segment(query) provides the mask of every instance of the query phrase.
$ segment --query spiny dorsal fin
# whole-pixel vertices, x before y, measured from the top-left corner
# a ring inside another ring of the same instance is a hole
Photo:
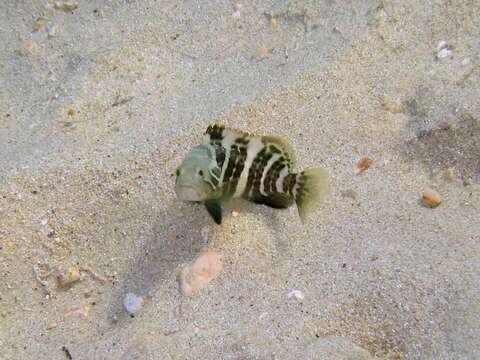
[[[290,162],[291,167],[295,167],[295,157],[294,150],[291,144],[285,139],[279,136],[264,136],[263,135],[262,140],[265,144],[273,144],[277,146],[284,154],[284,155]]]
[[[205,134],[209,134],[212,139],[219,138],[223,136],[226,131],[237,134],[239,138],[240,137],[244,137],[253,136],[253,135],[241,130],[233,128],[226,127],[226,126],[222,124],[218,124],[214,123],[215,124],[210,124],[207,128],[205,132]]]

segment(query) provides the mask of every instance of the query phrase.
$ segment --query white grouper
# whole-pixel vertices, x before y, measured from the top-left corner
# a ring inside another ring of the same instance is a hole
[[[217,224],[221,224],[222,218],[222,202],[232,198],[242,198],[275,208],[286,208],[296,203],[302,223],[314,211],[329,192],[329,185],[327,173],[324,169],[314,168],[295,173],[291,170],[294,166],[294,158],[293,149],[289,143],[281,137],[271,136],[256,136],[234,129],[227,128],[221,125],[214,124],[209,126],[204,134],[202,144],[193,148],[188,154],[176,171],[175,191],[178,198],[182,201],[203,203]]]

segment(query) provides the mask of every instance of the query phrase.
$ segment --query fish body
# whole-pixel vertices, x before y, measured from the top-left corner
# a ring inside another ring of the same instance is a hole
[[[221,208],[221,202],[231,198],[242,198],[275,208],[286,208],[296,203],[302,222],[316,208],[329,191],[328,177],[326,171],[321,169],[311,169],[296,173],[293,170],[295,162],[293,149],[289,143],[281,137],[269,136],[256,136],[234,129],[227,128],[221,125],[214,124],[209,126],[204,134],[202,144],[193,148],[188,154],[176,172],[176,179],[175,190],[178,198],[184,201],[203,202],[216,223],[220,224],[222,219]]]

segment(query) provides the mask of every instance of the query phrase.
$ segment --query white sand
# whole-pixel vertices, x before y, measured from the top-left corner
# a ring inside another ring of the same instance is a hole
[[[3,1],[0,10],[0,359],[67,359],[67,350],[73,359],[365,359],[372,357],[395,359],[471,359],[480,358],[480,210],[480,3],[476,1],[283,1],[276,3],[228,2],[126,1],[81,1],[73,13],[57,9],[46,1]],[[174,169],[212,120],[260,134],[284,135],[296,149],[299,169],[324,165],[331,174],[334,191],[308,225],[302,226],[294,208],[285,211],[242,205],[236,218],[226,212],[223,226],[216,226],[202,207],[177,202],[173,193]],[[203,248],[218,251],[224,256],[223,272],[196,296],[188,300],[179,293],[177,275],[184,264],[194,259]],[[78,264],[110,279],[107,284],[84,269],[81,281],[68,289],[56,288],[55,272]],[[421,192],[429,186],[439,191],[444,203],[432,210],[420,204]],[[132,319],[123,309],[122,298],[129,291],[143,298],[142,306]],[[355,176],[356,163],[366,155],[375,162],[362,176]],[[294,289],[303,292],[303,300],[286,296]],[[87,316],[64,315],[79,306]],[[278,26],[274,29],[266,12],[274,15]],[[356,200],[344,195],[349,189],[357,194]],[[456,177],[447,180],[446,167]]]

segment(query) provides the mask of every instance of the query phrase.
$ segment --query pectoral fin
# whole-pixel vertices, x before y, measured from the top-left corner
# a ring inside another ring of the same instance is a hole
[[[212,217],[216,224],[221,224],[222,220],[222,211],[221,204],[219,200],[209,200],[204,202],[206,208],[208,212]]]

